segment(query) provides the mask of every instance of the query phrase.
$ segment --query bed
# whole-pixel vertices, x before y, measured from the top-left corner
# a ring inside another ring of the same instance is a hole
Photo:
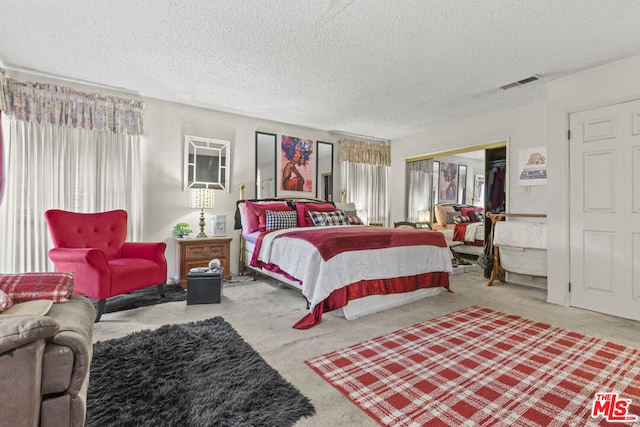
[[[482,253],[485,239],[484,214],[483,209],[478,207],[452,203],[440,204],[434,206],[434,215],[435,221],[433,225],[433,230],[438,230],[443,232],[447,241],[456,253],[477,256]]]
[[[451,257],[443,233],[424,230],[406,230],[367,226],[359,222],[355,213],[338,210],[333,203],[293,199],[271,199],[267,200],[238,200],[235,227],[241,229],[241,266],[299,290],[307,303],[308,313],[293,326],[299,329],[310,328],[320,323],[323,313],[339,310],[350,320],[438,294],[444,289],[449,290],[449,274],[452,270]],[[260,218],[264,211],[264,227],[261,229]],[[295,215],[295,224],[291,218]]]

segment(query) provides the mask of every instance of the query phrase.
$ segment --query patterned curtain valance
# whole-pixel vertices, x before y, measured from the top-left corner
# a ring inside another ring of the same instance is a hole
[[[94,131],[109,132],[118,134],[141,135],[143,131],[142,111],[144,107],[143,102],[136,100],[90,94],[77,91],[71,88],[50,84],[26,82],[22,83],[6,77],[4,70],[0,69],[0,109],[13,119],[17,120],[84,129]]]
[[[377,166],[390,166],[390,146],[362,141],[350,140],[340,140],[340,161],[344,162],[370,164]]]

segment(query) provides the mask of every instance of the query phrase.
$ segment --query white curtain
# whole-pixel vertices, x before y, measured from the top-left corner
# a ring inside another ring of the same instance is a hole
[[[390,149],[387,145],[351,140],[344,140],[340,142],[341,152],[340,156],[341,162],[341,183],[346,192],[348,201],[355,203],[358,210],[367,210],[369,222],[379,222],[389,226],[389,198],[388,189],[390,157]]]
[[[141,240],[143,205],[140,149],[141,117],[138,104],[135,113],[127,113],[126,106],[131,102],[124,100],[125,108],[120,108],[114,99],[82,94],[51,85],[22,84],[5,78],[0,69],[0,108],[8,115],[2,114],[1,129],[3,135],[2,156],[4,163],[4,196],[0,201],[0,273],[7,273],[52,270],[47,254],[51,246],[43,212],[53,208],[82,212],[93,212],[124,208],[129,214],[128,240]],[[78,114],[80,104],[84,104],[84,112]]]
[[[431,203],[431,178],[433,171],[433,159],[409,162],[406,165],[407,171],[407,220],[415,222],[425,219],[420,218],[420,213],[424,211],[430,211]]]

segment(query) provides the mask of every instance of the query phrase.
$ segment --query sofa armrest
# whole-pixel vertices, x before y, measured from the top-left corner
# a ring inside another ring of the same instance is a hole
[[[60,325],[56,320],[48,316],[20,315],[6,315],[0,317],[0,355],[35,341],[42,340],[53,336],[58,332]]]
[[[73,295],[69,301],[64,303],[53,304],[47,316],[53,318],[60,325],[57,333],[53,336],[51,341],[55,344],[70,348],[74,354],[74,364],[70,384],[67,393],[76,396],[80,390],[89,370],[92,356],[92,337],[95,315],[95,308],[93,303],[87,298],[81,295]]]

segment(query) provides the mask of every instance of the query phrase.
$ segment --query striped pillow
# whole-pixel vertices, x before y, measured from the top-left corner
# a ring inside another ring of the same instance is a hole
[[[297,212],[292,210],[290,211],[276,211],[266,210],[266,231],[276,230],[277,229],[292,228],[297,226]]]
[[[322,212],[310,211],[309,214],[315,226],[322,226],[345,225],[350,225],[349,221],[343,211],[338,210],[333,212]]]

